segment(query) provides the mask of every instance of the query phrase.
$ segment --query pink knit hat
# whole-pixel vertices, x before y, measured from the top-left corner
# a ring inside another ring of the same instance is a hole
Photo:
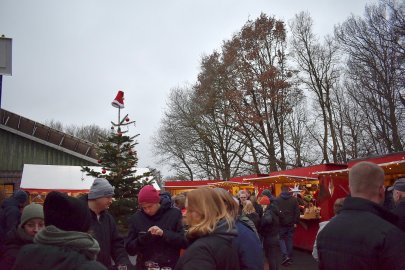
[[[160,198],[159,193],[152,185],[145,185],[140,191],[138,195],[138,203],[158,203],[160,202]]]

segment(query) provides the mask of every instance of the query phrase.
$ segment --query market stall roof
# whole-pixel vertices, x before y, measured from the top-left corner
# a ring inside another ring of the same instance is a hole
[[[246,182],[232,181],[221,181],[219,182],[209,184],[210,186],[227,187],[244,186],[248,186],[251,184]]]
[[[339,164],[322,164],[318,165],[310,166],[306,167],[302,167],[286,170],[274,172],[270,173],[269,176],[253,178],[245,178],[242,180],[255,183],[280,183],[303,182],[309,182],[318,180],[317,176],[312,174],[314,171],[323,170],[333,170],[345,168],[347,167],[347,165]]]
[[[217,183],[218,182],[222,182],[222,180],[195,180],[191,181],[190,180],[186,181],[168,181],[164,182],[164,186],[162,186],[166,189],[173,189],[192,188],[205,187],[211,184]]]
[[[20,188],[29,192],[48,192],[55,190],[63,192],[82,193],[88,192],[94,180],[93,176],[87,176],[85,172],[81,172],[81,166],[71,166],[49,165],[25,164],[24,165]],[[137,168],[136,175],[141,175],[150,170],[147,168]],[[89,166],[96,171],[101,171],[101,167],[95,166]],[[160,189],[154,181],[155,188]]]
[[[238,182],[243,183],[245,179],[256,178],[265,177],[270,175],[268,174],[252,174],[250,175],[246,175],[235,177],[230,178],[229,181],[236,182]]]
[[[300,182],[305,182],[316,181],[319,179],[315,177],[298,176],[281,174],[279,175],[270,176],[257,178],[244,179],[244,181],[260,183],[275,183],[279,184],[281,183]]]
[[[405,177],[405,159],[400,159],[402,160],[399,160],[387,162],[377,164],[383,169],[385,174],[385,178],[388,180],[394,180],[401,177]],[[348,177],[349,169],[344,169],[342,170],[326,171],[322,171],[314,172],[315,175],[324,176],[344,177]],[[352,164],[348,167],[351,167],[358,162]],[[373,159],[369,161],[373,162]]]

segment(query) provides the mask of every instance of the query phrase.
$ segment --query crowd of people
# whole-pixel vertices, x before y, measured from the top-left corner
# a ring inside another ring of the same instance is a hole
[[[0,269],[122,269],[147,269],[208,270],[212,269],[231,270],[247,269],[262,270],[266,260],[270,270],[279,270],[281,265],[288,266],[294,263],[293,244],[293,235],[300,218],[300,208],[297,198],[291,194],[288,186],[283,185],[279,196],[275,197],[271,190],[265,190],[257,197],[245,190],[240,190],[236,196],[221,188],[201,188],[171,197],[167,192],[160,193],[151,185],[143,186],[138,195],[138,209],[129,219],[129,231],[125,238],[120,234],[113,216],[107,211],[114,197],[114,187],[105,179],[96,177],[87,195],[72,197],[57,191],[48,193],[43,204],[27,204],[28,196],[24,191],[18,191],[2,202],[0,213]],[[374,163],[360,162],[349,170],[349,182],[350,196],[335,201],[335,216],[329,221],[321,222],[312,256],[319,262],[319,269],[405,269],[405,261],[401,256],[405,251],[404,213],[405,203],[405,178],[398,179],[389,189],[396,207],[390,211],[382,205],[385,200],[384,171]],[[128,256],[136,256],[136,263],[132,264]]]

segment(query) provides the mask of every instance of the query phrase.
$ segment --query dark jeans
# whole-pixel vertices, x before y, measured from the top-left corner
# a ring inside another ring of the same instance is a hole
[[[268,262],[270,270],[279,270],[280,260],[279,243],[279,239],[278,235],[272,237],[270,236],[265,236],[263,240],[263,246],[264,252]]]
[[[283,258],[286,257],[292,258],[293,242],[293,236],[295,229],[293,225],[291,226],[286,226],[280,227],[279,234],[280,239],[279,240],[280,250],[282,254]]]

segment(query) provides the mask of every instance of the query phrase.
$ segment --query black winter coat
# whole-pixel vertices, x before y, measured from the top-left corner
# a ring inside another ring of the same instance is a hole
[[[171,207],[171,202],[168,200],[161,200],[161,205],[158,211],[153,217],[146,214],[141,210],[138,210],[129,220],[130,227],[128,236],[125,242],[125,247],[129,255],[137,255],[137,269],[143,269],[144,263],[147,261],[153,261],[158,263],[160,267],[166,266],[174,269],[180,254],[180,249],[186,248],[187,242],[182,221],[182,214],[178,208]],[[150,227],[157,226],[163,230],[163,236],[153,236],[149,233],[140,235],[140,232],[147,232]]]
[[[270,204],[265,210],[261,221],[259,233],[264,237],[272,237],[276,239],[278,238],[280,225],[279,222],[279,218],[280,212],[278,206],[274,204]]]
[[[405,269],[405,261],[403,257],[405,253],[405,234],[394,225],[396,221],[396,216],[379,205],[366,199],[355,197],[347,197],[344,202],[342,211],[329,222],[318,235],[317,240],[317,245],[320,263],[320,269],[335,270],[339,270],[343,269],[369,270],[385,269],[396,270]]]
[[[5,244],[5,250],[0,255],[0,270],[8,270],[12,269],[19,251],[24,245],[31,244],[33,243],[33,238],[26,234],[22,228],[18,228],[9,232],[6,237]]]
[[[405,199],[401,199],[398,204],[392,211],[395,215],[397,215],[399,219],[398,220],[397,225],[404,233],[405,231]]]
[[[20,222],[21,213],[20,208],[20,204],[14,197],[10,197],[10,198],[5,199],[2,203],[0,211],[0,243],[4,243],[7,233],[12,230],[16,228]]]
[[[252,203],[254,207],[256,212],[259,216],[261,218],[263,214],[263,209],[261,205],[255,201],[256,202],[252,202]]]
[[[89,208],[91,215],[91,229],[93,236],[98,242],[100,247],[100,251],[97,256],[97,260],[109,269],[114,269],[111,262],[112,258],[116,265],[127,265],[129,268],[131,265],[129,258],[124,246],[124,239],[118,232],[114,218],[112,216],[107,210],[100,213],[99,220],[96,214]],[[88,198],[87,195],[80,198],[86,201],[86,206]]]
[[[15,265],[13,269],[16,270],[84,270],[106,270],[106,267],[94,260],[89,259],[84,255],[80,253],[80,251],[65,247],[37,244],[30,244],[24,246],[20,251],[17,257]]]
[[[299,205],[297,199],[287,192],[282,192],[279,197],[278,196],[275,202],[275,204],[279,207],[280,213],[280,226],[283,227],[287,227],[294,226],[294,224],[298,224],[300,220],[300,214]]]
[[[202,237],[195,239],[187,249],[183,256],[179,260],[176,266],[175,270],[239,270],[240,268],[238,254],[236,248],[232,246],[233,239],[237,236],[237,232],[235,228],[228,230],[228,227],[226,223],[222,221],[212,233]]]

